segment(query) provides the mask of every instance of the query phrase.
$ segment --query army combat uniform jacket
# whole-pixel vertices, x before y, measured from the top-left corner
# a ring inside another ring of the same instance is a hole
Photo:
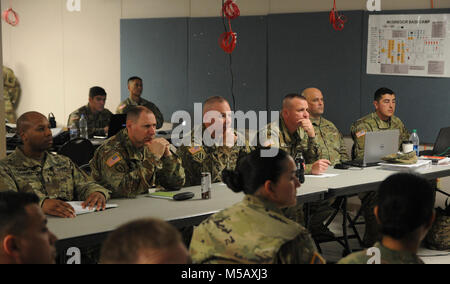
[[[373,246],[379,249],[380,253],[380,264],[424,264],[424,262],[416,255],[410,252],[402,251],[394,251],[385,247],[379,242],[378,242]],[[368,264],[368,261],[374,256],[373,253],[367,255],[367,250],[353,253],[342,259],[337,264]]]
[[[112,115],[113,115],[108,109],[104,109],[103,111],[96,114],[92,113],[88,104],[71,113],[69,117],[67,126],[69,129],[74,122],[79,129],[79,122],[83,113],[87,121],[88,131],[88,135],[91,139],[94,136],[106,136],[104,128],[108,126]]]
[[[252,195],[246,195],[242,202],[211,216],[195,228],[190,246],[190,253],[194,263],[209,263],[261,264],[284,263],[288,264],[315,263],[324,263],[322,257],[317,253],[313,242],[307,230],[295,222],[285,217],[280,209],[270,202]]]
[[[90,163],[92,177],[100,184],[111,191],[113,198],[130,198],[148,192],[148,189],[156,185],[162,186],[167,189],[179,189],[184,185],[185,177],[184,170],[181,164],[181,160],[175,155],[158,159],[145,146],[140,149],[133,146],[128,135],[127,129],[123,129],[116,135],[109,139],[97,149]]]
[[[409,141],[409,137],[410,135],[408,131],[401,120],[397,117],[393,116],[387,121],[382,121],[376,113],[376,111],[358,120],[352,124],[351,129],[351,133],[354,144],[352,152],[353,159],[362,160],[364,156],[365,134],[368,132],[373,132],[385,130],[390,130],[399,129],[400,134],[399,139],[399,149],[400,149],[404,141]]]
[[[320,159],[326,159],[330,161],[333,166],[340,163],[342,161],[349,161],[350,158],[347,152],[346,146],[342,135],[334,124],[322,117],[316,119],[310,118],[313,125],[315,132],[316,136],[316,140],[319,145],[321,151],[321,155]]]
[[[120,104],[117,108],[116,113],[119,114],[126,114],[131,107],[136,106],[144,106],[151,110],[154,114],[156,118],[157,124],[157,129],[161,128],[164,122],[163,114],[161,112],[157,106],[153,103],[142,98],[140,98],[140,103],[136,102],[129,97],[127,99]]]
[[[299,127],[295,133],[290,134],[281,115],[279,121],[279,126],[277,127],[276,123],[269,124],[257,134],[259,139],[261,134],[268,139],[270,145],[281,149],[288,153],[295,160],[299,154],[303,155],[306,165],[305,170],[305,174],[312,174],[312,164],[321,158],[321,153],[320,146],[316,138],[310,138],[304,130],[303,128]]]
[[[186,186],[201,185],[201,172],[207,172],[211,173],[211,182],[213,183],[222,181],[222,171],[226,169],[230,170],[234,170],[238,159],[251,151],[247,140],[240,134],[236,132],[237,140],[233,147],[219,146],[213,146],[209,147],[202,144],[202,141],[196,141],[192,130],[190,134],[192,143],[191,146],[180,146],[177,151],[177,153],[182,160],[186,175]],[[203,131],[205,130],[203,126]]]
[[[82,171],[67,157],[46,152],[43,164],[25,156],[20,148],[16,148],[16,150],[5,159],[0,162],[0,191],[5,191],[12,190],[18,192],[23,192],[34,193],[39,197],[41,206],[45,199],[59,199],[66,201],[80,200],[82,201],[86,200],[88,196],[95,192],[99,192],[105,195],[106,199],[110,199],[108,190],[97,184],[88,176]]]

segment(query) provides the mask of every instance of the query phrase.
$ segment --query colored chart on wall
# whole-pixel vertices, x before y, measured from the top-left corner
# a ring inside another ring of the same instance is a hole
[[[409,76],[440,77],[450,77],[450,14],[428,14],[422,15],[418,14],[414,15],[369,15],[368,38],[367,69],[367,74]]]

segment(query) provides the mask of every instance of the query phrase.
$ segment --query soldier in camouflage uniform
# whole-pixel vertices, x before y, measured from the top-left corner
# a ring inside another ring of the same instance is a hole
[[[3,94],[5,106],[5,116],[9,123],[16,123],[16,105],[18,101],[21,91],[19,82],[15,76],[13,71],[9,68],[3,66],[3,83],[4,85]]]
[[[141,105],[130,110],[127,114],[127,127],[108,140],[96,150],[93,158],[90,163],[93,178],[102,185],[111,191],[113,198],[133,198],[140,194],[146,193],[151,188],[155,185],[161,186],[169,190],[178,189],[184,185],[185,177],[184,170],[178,157],[170,152],[170,143],[162,138],[155,138],[156,128],[156,120],[154,114],[149,110]]]
[[[316,140],[320,148],[321,156],[319,157],[330,161],[332,166],[340,163],[344,161],[349,161],[350,158],[342,135],[333,123],[327,120],[322,116],[324,113],[324,100],[322,92],[316,88],[307,88],[301,94],[307,99],[308,105],[308,111],[310,115],[310,119],[313,125],[316,136]],[[310,203],[310,226],[308,227],[314,239],[318,241],[330,240],[334,238],[334,234],[326,227],[325,228],[324,223],[335,210],[330,206],[336,199],[329,199],[319,202]]]
[[[142,79],[138,77],[132,77],[128,79],[128,89],[131,95],[117,107],[116,114],[125,114],[134,106],[144,106],[151,110],[154,114],[156,118],[157,122],[157,129],[161,128],[164,122],[163,115],[157,106],[153,103],[142,98],[141,95],[143,90],[143,86]]]
[[[318,253],[307,230],[299,224],[291,220],[284,215],[282,209],[296,204],[296,188],[301,186],[295,174],[296,166],[292,158],[281,149],[275,157],[262,157],[260,150],[256,150],[239,161],[235,171],[226,170],[223,172],[224,182],[235,192],[245,192],[243,201],[210,217],[195,228],[190,246],[190,252],[194,263],[247,264],[269,264],[274,263],[295,264],[324,263],[323,259]]]
[[[352,159],[362,160],[364,157],[364,145],[365,133],[370,132],[398,129],[400,131],[399,142],[399,150],[401,149],[402,141],[409,141],[409,132],[399,118],[394,116],[396,104],[396,96],[392,90],[385,88],[380,88],[375,92],[374,101],[375,112],[368,115],[356,121],[351,127],[351,135],[354,142],[352,153]],[[363,241],[366,246],[370,246],[376,242],[380,237],[375,218],[373,214],[373,210],[376,200],[376,193],[374,192],[359,194],[362,204],[363,213],[366,224],[366,228]]]
[[[112,113],[108,109],[104,108],[105,103],[107,94],[103,88],[99,87],[92,87],[89,92],[89,101],[88,105],[81,107],[77,110],[71,113],[69,117],[67,127],[70,128],[74,123],[79,130],[79,120],[81,119],[81,115],[84,115],[87,121],[88,131],[88,135],[90,139],[94,136],[107,136],[108,129],[110,120]]]
[[[305,171],[306,174],[319,174],[324,172],[328,167],[330,163],[326,160],[320,158],[322,154],[316,136],[313,125],[309,119],[308,106],[306,99],[298,94],[290,94],[285,97],[283,101],[283,109],[278,123],[270,123],[260,131],[257,138],[267,137],[267,141],[259,141],[261,146],[268,146],[277,147],[287,152],[296,160],[299,155],[303,155],[306,164]]]
[[[209,146],[203,145],[202,137],[195,137],[195,128],[187,135],[191,137],[191,146],[179,146],[177,153],[182,159],[184,168],[186,173],[186,186],[201,185],[201,172],[207,172],[211,173],[211,179],[213,183],[222,181],[222,171],[225,169],[234,169],[238,158],[250,152],[250,148],[247,140],[240,134],[230,128],[229,114],[231,111],[229,104],[223,97],[212,97],[205,101],[204,106],[204,114],[209,111],[217,111],[224,117],[228,117],[224,120],[220,119],[224,125],[222,136],[225,137],[229,132],[233,139],[234,144],[228,146],[224,142],[222,146],[213,145]],[[202,127],[201,134],[207,135],[207,129],[211,124],[207,123],[196,127]]]
[[[6,191],[11,190],[19,192],[28,192],[36,194],[40,200],[39,204],[46,214],[62,217],[75,217],[73,208],[63,201],[86,200],[84,204],[90,207],[96,206],[97,210],[105,208],[106,201],[109,197],[109,191],[97,184],[75,165],[69,158],[47,152],[52,145],[52,135],[47,118],[38,112],[29,112],[22,115],[17,121],[17,130],[23,142],[23,147],[19,147],[5,159],[0,162],[0,191]]]
[[[342,264],[370,264],[374,263],[385,264],[423,264],[423,261],[416,255],[422,241],[431,227],[436,215],[434,211],[435,193],[430,183],[425,179],[419,176],[404,173],[400,173],[389,177],[380,185],[378,192],[379,196],[377,204],[375,208],[375,214],[380,225],[382,236],[381,242],[377,242],[374,247],[379,249],[378,252],[372,248],[371,252],[367,255],[367,250],[351,254],[337,263]]]

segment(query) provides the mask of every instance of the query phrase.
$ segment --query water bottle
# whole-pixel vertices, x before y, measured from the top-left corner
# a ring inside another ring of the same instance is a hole
[[[78,136],[78,129],[75,123],[75,122],[73,123],[72,124],[69,129],[70,133],[70,139],[73,140],[71,139],[76,139]]]
[[[416,153],[417,156],[419,156],[419,145],[420,145],[419,141],[419,137],[415,128],[412,132],[411,137],[410,135],[410,140],[413,144],[413,148]]]
[[[80,128],[80,137],[87,139],[88,139],[88,132],[87,121],[83,113],[79,122]]]
[[[296,175],[302,185],[305,181],[305,162],[302,154],[300,153],[298,153],[295,160],[296,168]]]

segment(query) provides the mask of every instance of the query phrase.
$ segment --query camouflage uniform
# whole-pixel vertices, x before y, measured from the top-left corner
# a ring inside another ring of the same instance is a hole
[[[325,263],[323,258],[317,253],[313,242],[307,230],[297,223],[287,219],[275,205],[258,197],[251,195],[246,195],[242,202],[211,216],[194,229],[193,237],[190,246],[190,253],[194,263],[219,263],[252,264],[286,263],[293,264]]]
[[[225,169],[234,170],[238,159],[251,151],[248,142],[243,136],[236,132],[238,139],[233,147],[221,146],[202,146],[202,141],[196,141],[192,130],[190,134],[192,143],[191,146],[180,146],[177,151],[177,153],[182,160],[186,175],[186,186],[201,185],[201,172],[211,172],[211,182],[213,183],[222,181],[222,171]],[[204,126],[202,131],[205,131]],[[237,146],[239,145],[246,145],[244,146]]]
[[[39,161],[34,160],[25,156],[20,148],[16,148],[16,150],[6,158],[0,162],[0,191],[14,190],[20,192],[28,192],[36,194],[40,199],[41,207],[44,199],[60,199],[66,201],[80,200],[85,201],[89,195],[95,192],[99,192],[105,195],[106,199],[109,199],[109,191],[94,182],[67,157],[46,152],[43,164]]]
[[[399,129],[400,133],[399,140],[399,151],[401,148],[403,141],[409,141],[410,134],[402,122],[397,116],[393,116],[386,122],[381,120],[378,115],[374,112],[356,121],[351,127],[351,135],[354,142],[353,150],[352,155],[354,159],[358,159],[362,160],[364,156],[364,144],[365,134],[368,132],[373,132],[385,130],[390,130]]]
[[[380,250],[380,255],[381,259],[380,264],[424,264],[424,262],[416,255],[410,252],[404,251],[394,251],[385,247],[378,241],[374,246]],[[367,256],[367,250],[353,253],[342,259],[337,264],[366,264],[373,256],[373,254]]]
[[[340,163],[343,161],[348,161],[350,160],[343,137],[335,125],[331,122],[322,117],[316,119],[310,118],[314,128],[316,136],[316,141],[318,142],[321,152],[319,159],[326,159],[330,161],[332,166]],[[324,241],[332,238],[335,236],[324,225],[324,223],[335,210],[330,205],[336,200],[334,198],[309,204],[310,214],[310,225],[308,228],[312,234],[314,239],[318,241]]]
[[[67,125],[69,129],[74,122],[78,129],[79,127],[79,121],[83,113],[87,120],[88,132],[89,137],[91,138],[94,136],[106,136],[104,129],[105,127],[109,126],[110,119],[113,114],[107,109],[95,114],[91,112],[91,110],[88,103],[88,105],[82,107],[75,111],[70,114]]]
[[[112,198],[131,198],[147,192],[149,188],[158,185],[168,189],[179,189],[184,185],[185,177],[184,170],[181,165],[181,160],[175,155],[158,159],[152,154],[146,146],[139,149],[133,146],[128,135],[127,129],[123,129],[116,135],[109,139],[97,149],[90,163],[92,171],[92,177],[103,186],[112,192]]]
[[[15,109],[21,92],[20,85],[12,70],[6,67],[3,67],[3,85],[4,83],[3,95],[5,106],[5,116],[9,123],[16,123],[16,116]]]
[[[365,134],[368,132],[399,129],[400,133],[399,140],[399,148],[401,148],[402,142],[409,140],[409,133],[402,122],[398,117],[393,116],[386,122],[381,120],[378,115],[374,112],[356,121],[351,127],[351,135],[354,142],[352,153],[352,157],[360,160],[364,158],[364,144]],[[366,228],[363,242],[365,246],[371,246],[375,241],[379,240],[380,236],[379,230],[373,210],[376,204],[377,197],[376,192],[371,192],[367,193],[359,194],[359,198],[361,199],[361,205],[366,224]]]
[[[330,161],[333,166],[340,163],[342,161],[349,161],[350,158],[347,152],[346,146],[342,135],[333,123],[327,120],[322,117],[316,119],[310,119],[314,127],[315,132],[317,141],[320,147],[321,153],[320,159],[326,159]]]
[[[164,122],[163,114],[161,112],[155,104],[142,98],[140,98],[140,102],[136,102],[129,97],[127,99],[120,104],[117,108],[116,113],[119,114],[126,114],[131,107],[134,106],[144,106],[151,110],[154,114],[156,118],[157,124],[157,129],[161,128]]]
[[[280,116],[278,128],[275,123],[269,124],[258,133],[258,139],[261,134],[272,142],[272,146],[277,147],[287,152],[295,160],[298,154],[302,153],[306,163],[305,174],[312,174],[312,164],[320,158],[321,154],[320,146],[316,138],[309,138],[303,128],[299,127],[295,133],[290,134],[286,126],[282,117]]]

